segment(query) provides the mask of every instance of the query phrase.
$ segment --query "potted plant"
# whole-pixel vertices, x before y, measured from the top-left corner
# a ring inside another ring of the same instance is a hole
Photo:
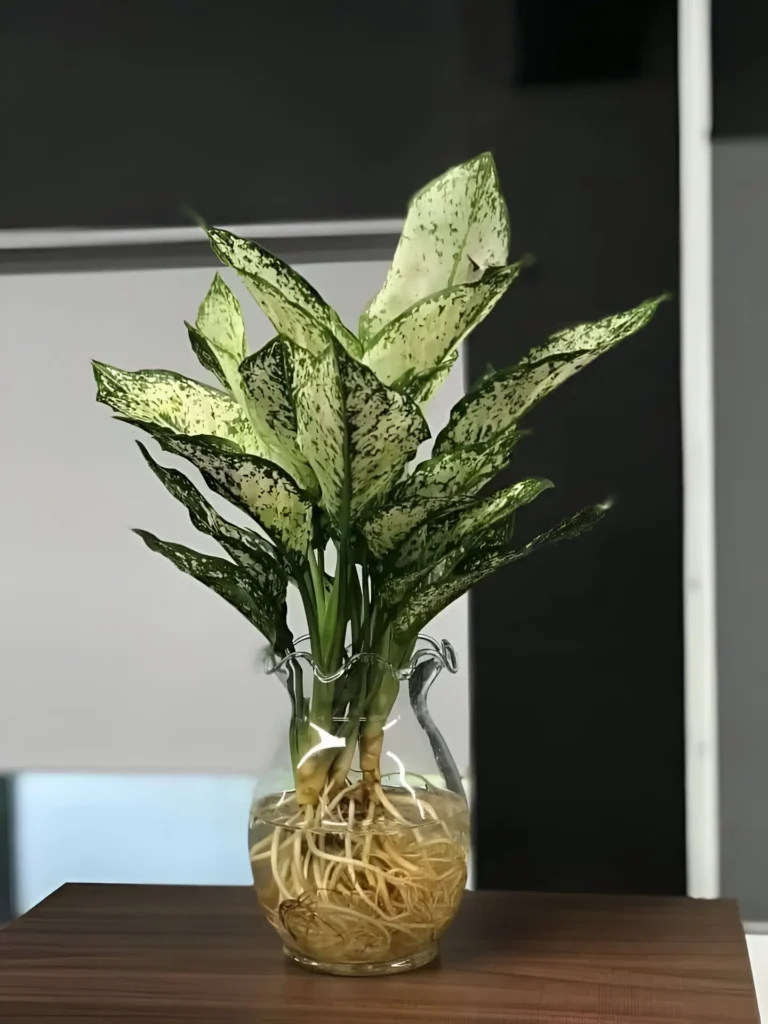
[[[508,369],[487,372],[455,406],[426,459],[412,461],[429,433],[422,409],[451,370],[461,342],[487,316],[518,275],[522,263],[508,264],[509,224],[494,162],[484,153],[434,179],[413,198],[387,280],[365,310],[355,335],[302,277],[256,243],[203,224],[216,256],[235,271],[275,328],[276,336],[256,352],[249,353],[239,301],[218,274],[187,333],[196,355],[217,383],[204,384],[165,370],[126,371],[94,362],[99,400],[199,470],[208,487],[248,515],[249,528],[226,520],[182,472],[159,464],[141,443],[142,455],[163,484],[187,509],[194,526],[220,543],[227,557],[213,557],[137,530],[148,546],[225,598],[267,639],[273,672],[286,686],[290,715],[279,765],[259,782],[250,819],[251,863],[260,903],[292,958],[306,966],[335,973],[362,974],[412,969],[435,957],[438,937],[453,918],[465,887],[469,824],[461,778],[426,705],[426,691],[440,670],[457,668],[450,642],[437,643],[422,634],[435,615],[492,571],[593,528],[607,510],[606,502],[590,506],[520,546],[512,530],[515,514],[553,485],[546,479],[530,478],[493,490],[493,480],[510,462],[525,414],[562,382],[652,319],[661,298],[649,300],[627,312],[558,332]],[[306,619],[297,630],[287,619],[287,588],[299,593]]]

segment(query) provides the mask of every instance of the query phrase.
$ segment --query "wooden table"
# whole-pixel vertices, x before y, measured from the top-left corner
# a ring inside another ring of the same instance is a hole
[[[347,979],[314,976],[284,962],[277,938],[260,917],[252,890],[239,888],[67,885],[0,933],[0,1022],[136,1022],[216,1024],[286,1022],[374,1024],[378,1022],[463,1022],[556,1022],[562,1024],[685,1022],[759,1022],[746,946],[735,903],[727,901],[469,892],[443,945],[441,964],[391,978]]]

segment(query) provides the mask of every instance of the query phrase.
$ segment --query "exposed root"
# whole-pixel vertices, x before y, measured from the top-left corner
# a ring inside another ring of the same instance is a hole
[[[433,943],[453,918],[465,886],[468,824],[465,805],[450,794],[414,794],[401,790],[384,790],[378,781],[369,786],[361,782],[346,785],[331,796],[330,783],[319,796],[316,807],[300,806],[290,799],[279,807],[263,800],[252,827],[251,860],[257,892],[267,915],[288,946],[321,962],[374,963],[405,957]]]

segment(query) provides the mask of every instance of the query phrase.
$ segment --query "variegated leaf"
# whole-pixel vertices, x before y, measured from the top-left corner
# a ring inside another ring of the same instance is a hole
[[[411,475],[398,485],[394,493],[395,500],[443,498],[475,494],[509,463],[512,450],[525,434],[513,425],[506,434],[501,434],[494,442],[460,446],[419,464]]]
[[[453,573],[457,563],[463,556],[463,550],[452,552],[431,566],[418,568],[411,571],[395,575],[385,575],[377,584],[377,598],[382,608],[393,609],[400,605],[411,592],[417,589],[424,590],[435,586]]]
[[[203,583],[226,600],[250,621],[265,637],[269,643],[285,651],[290,643],[290,634],[287,627],[285,602],[258,590],[251,575],[240,567],[224,559],[199,553],[183,545],[163,541],[147,531],[135,530],[150,549],[164,556],[182,571]]]
[[[557,544],[578,537],[593,528],[605,514],[610,505],[605,503],[588,507],[535,538],[523,547],[516,550],[494,546],[474,549],[452,574],[444,576],[431,585],[424,585],[423,579],[418,587],[414,587],[394,617],[392,625],[395,636],[400,642],[405,642],[419,633],[437,614],[489,574],[506,565],[523,558],[546,546]]]
[[[443,289],[416,303],[387,324],[370,342],[362,360],[375,371],[380,380],[387,384],[394,383],[410,370],[415,374],[427,372],[449,359],[464,339],[491,311],[519,273],[520,263],[505,267],[497,267],[487,270],[480,280]]]
[[[240,405],[229,395],[173,372],[162,370],[126,371],[95,361],[93,367],[98,388],[97,399],[134,423],[147,429],[155,427],[181,435],[211,435],[222,439],[246,452],[261,453],[264,449]]]
[[[336,338],[351,354],[359,354],[361,350],[357,339],[343,324],[338,315],[306,280],[281,259],[251,240],[242,239],[222,229],[205,226],[213,251],[222,262],[235,270],[244,282],[249,291],[280,334],[317,354],[327,345],[326,333]]]
[[[457,572],[473,572],[485,565],[487,559],[501,555],[507,557],[510,553],[515,556],[513,560],[532,554],[541,549],[574,539],[592,530],[604,517],[612,507],[613,501],[610,499],[584,508],[575,514],[561,521],[554,526],[538,535],[521,548],[513,552],[508,543],[499,545],[493,533],[489,533],[487,546],[472,548],[458,566]]]
[[[152,457],[143,444],[138,442],[139,449],[147,463],[172,496],[184,505],[195,528],[216,540],[233,560],[249,571],[260,589],[275,598],[285,599],[286,585],[286,569],[280,564],[278,551],[265,539],[255,532],[231,523],[222,517],[197,489],[185,475],[177,470],[159,465]]]
[[[502,431],[506,431],[549,393],[599,356],[646,325],[654,315],[660,303],[669,296],[664,296],[646,301],[629,311],[594,322],[581,325],[553,334],[546,345],[532,349],[522,361],[511,368],[486,376],[483,382],[459,401],[452,411],[449,422],[435,442],[434,453],[440,454],[461,445],[493,441]]]
[[[243,319],[239,301],[217,273],[212,284],[198,311],[195,325],[186,324],[192,346],[202,365],[216,376],[223,385],[239,398],[240,384],[239,366],[248,353]]]
[[[360,336],[364,349],[384,326],[415,303],[450,286],[477,281],[489,267],[502,266],[507,262],[509,243],[509,220],[494,161],[490,153],[484,154],[451,169],[422,188],[411,200],[399,244],[383,287],[367,308],[360,321]]]
[[[421,527],[408,535],[394,554],[394,564],[395,573],[433,566],[451,551],[466,551],[471,547],[473,536],[479,540],[484,532],[493,526],[508,519],[516,510],[533,501],[544,491],[554,486],[548,479],[529,478],[512,485],[485,499],[478,499],[469,507],[451,514],[427,520]]]
[[[287,470],[300,486],[312,494],[317,493],[318,483],[315,474],[298,446],[296,414],[293,401],[293,374],[289,344],[279,337],[269,342],[258,351],[243,361],[240,370],[243,385],[250,399],[251,418],[260,437],[268,446],[273,460]]]
[[[337,342],[323,354],[316,358],[294,351],[295,395],[299,444],[320,481],[324,506],[333,520],[338,521],[348,506],[352,519],[357,518],[388,490],[430,432],[418,407],[402,395],[384,386],[372,371],[348,355]]]
[[[369,547],[374,556],[380,559],[399,544],[410,532],[432,517],[457,509],[457,501],[449,497],[435,497],[426,499],[419,497],[377,508],[361,527]]]
[[[275,542],[289,552],[306,553],[311,534],[312,504],[302,496],[294,482],[283,469],[273,463],[259,457],[226,450],[203,437],[179,437],[159,431],[154,435],[165,450],[185,458],[198,468],[209,487],[252,516]]]
[[[393,389],[400,392],[413,401],[425,405],[434,395],[448,377],[458,357],[458,351],[454,351],[442,362],[428,370],[416,374],[410,369],[391,385]]]
[[[229,383],[222,368],[213,352],[213,348],[203,334],[195,327],[185,321],[190,344],[202,367],[212,374],[219,382],[223,388],[229,390]]]
[[[382,606],[391,608],[400,604],[412,591],[434,586],[453,573],[457,565],[467,559],[468,555],[476,550],[486,553],[496,548],[507,550],[513,533],[515,514],[514,509],[504,520],[471,534],[461,543],[454,548],[449,548],[447,553],[431,565],[421,566],[410,571],[384,575],[377,585],[377,596]]]

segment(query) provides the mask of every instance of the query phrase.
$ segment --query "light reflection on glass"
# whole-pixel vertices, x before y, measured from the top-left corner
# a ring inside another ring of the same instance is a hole
[[[425,815],[424,809],[421,802],[417,797],[414,789],[407,781],[406,776],[405,767],[401,759],[391,751],[387,751],[385,754],[394,760],[399,770],[399,780],[403,788],[407,790],[418,807],[421,818],[424,819]]]
[[[314,723],[310,722],[310,726],[317,732],[320,738],[319,742],[305,753],[298,763],[296,768],[301,768],[310,758],[320,751],[332,748],[341,748],[346,745],[346,741],[343,737],[335,736]]]

